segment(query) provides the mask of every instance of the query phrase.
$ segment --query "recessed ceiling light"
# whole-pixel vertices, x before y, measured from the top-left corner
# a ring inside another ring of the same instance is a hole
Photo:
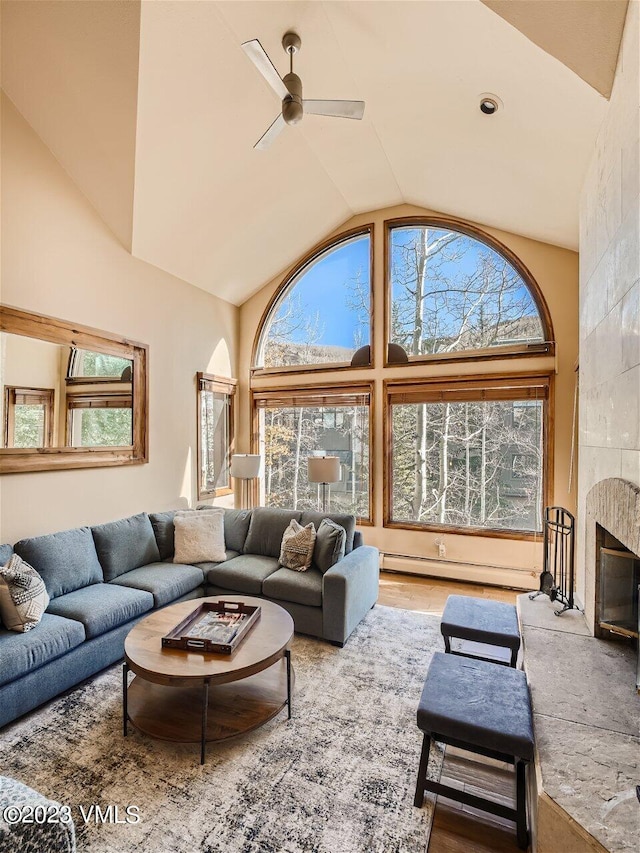
[[[503,106],[501,100],[495,95],[488,93],[480,95],[480,109],[483,114],[488,115],[493,115]]]

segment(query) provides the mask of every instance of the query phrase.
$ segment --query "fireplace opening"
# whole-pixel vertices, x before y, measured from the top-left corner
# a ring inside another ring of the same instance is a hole
[[[631,639],[637,639],[639,635],[639,618],[638,607],[640,576],[640,557],[632,552],[603,527],[597,524],[597,537],[599,549],[599,580],[597,617],[596,622],[600,636],[610,634]]]

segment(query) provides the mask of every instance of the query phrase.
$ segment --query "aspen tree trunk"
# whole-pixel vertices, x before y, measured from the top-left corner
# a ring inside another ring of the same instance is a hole
[[[447,506],[448,470],[448,451],[449,433],[451,414],[451,409],[450,404],[446,403],[444,407],[443,429],[440,444],[440,465],[439,488],[439,519],[440,523],[445,523]]]
[[[486,520],[486,433],[486,402],[482,407],[482,412],[483,424],[481,434],[481,455],[480,478],[480,520],[483,525]]]
[[[470,496],[471,484],[470,461],[469,414],[469,406],[465,402],[465,506],[464,504],[466,524],[470,524],[471,520],[470,515]]]
[[[426,500],[427,466],[427,427],[426,404],[417,404],[416,444],[415,455],[415,469],[414,492],[412,504],[414,520],[420,520],[422,510],[425,504]]]
[[[298,419],[295,450],[294,459],[294,467],[293,488],[292,497],[293,509],[297,509],[298,499],[298,481],[300,466],[300,459],[302,432],[303,416],[303,408],[298,409]]]

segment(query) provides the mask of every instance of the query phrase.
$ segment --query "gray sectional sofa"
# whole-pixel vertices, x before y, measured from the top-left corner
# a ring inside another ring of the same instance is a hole
[[[353,516],[258,507],[252,510],[224,510],[226,559],[223,563],[174,564],[174,512],[139,515],[91,528],[86,527],[23,540],[12,546],[0,545],[1,566],[7,562],[14,550],[42,576],[51,600],[39,626],[23,634],[0,629],[0,727],[122,658],[125,635],[144,614],[169,604],[210,595],[239,594],[264,597],[281,605],[292,615],[296,630],[341,645],[376,601],[378,593],[378,549],[363,545]],[[346,528],[346,555],[324,574],[315,566],[302,573],[279,567],[278,561],[282,536],[291,519],[318,527],[325,516]]]

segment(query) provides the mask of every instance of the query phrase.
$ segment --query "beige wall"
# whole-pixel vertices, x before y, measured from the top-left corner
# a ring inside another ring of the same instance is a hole
[[[429,562],[386,560],[385,565],[399,569],[451,577],[465,577],[482,582],[504,583],[529,587],[536,587],[541,557],[540,544],[485,537],[444,534],[448,562],[436,561],[438,551],[435,541],[441,533],[383,529],[382,381],[386,374],[382,367],[385,342],[382,322],[384,299],[383,253],[384,219],[435,212],[405,205],[353,217],[334,233],[373,221],[376,235],[374,265],[374,311],[376,320],[373,345],[376,367],[360,371],[317,374],[315,380],[375,379],[376,385],[373,461],[375,526],[363,528],[366,542],[377,545],[385,553],[428,558]],[[536,368],[556,368],[554,502],[573,510],[576,496],[568,493],[568,480],[574,388],[574,367],[577,356],[578,284],[578,257],[576,253],[495,229],[483,229],[508,246],[525,264],[536,279],[547,301],[552,317],[557,345],[556,358],[535,359]],[[249,374],[252,347],[258,324],[269,299],[285,277],[286,272],[267,284],[241,307],[239,365],[241,411],[237,446],[241,452],[249,451],[249,412],[247,378]],[[522,359],[472,366],[476,372],[525,369]],[[413,366],[393,369],[393,378],[426,375],[425,366]],[[430,369],[429,375],[454,375],[460,373],[460,365],[452,364]],[[265,386],[272,383],[267,377],[254,382]],[[296,377],[281,381],[296,384]]]
[[[196,452],[196,370],[235,376],[238,310],[232,306],[148,264],[133,258],[120,244],[32,130],[5,97],[2,118],[2,299],[4,303],[117,333],[149,345],[150,381],[150,463],[141,466],[3,476],[1,484],[1,541],[12,541],[22,537],[118,518],[140,511],[182,506],[195,500]]]
[[[587,493],[596,482],[609,477],[620,477],[640,485],[640,61],[640,10],[638,0],[632,0],[629,8],[612,96],[585,180],[580,209],[580,431],[578,574],[578,594],[586,609],[588,620],[593,621],[595,566],[585,566],[584,518]]]

